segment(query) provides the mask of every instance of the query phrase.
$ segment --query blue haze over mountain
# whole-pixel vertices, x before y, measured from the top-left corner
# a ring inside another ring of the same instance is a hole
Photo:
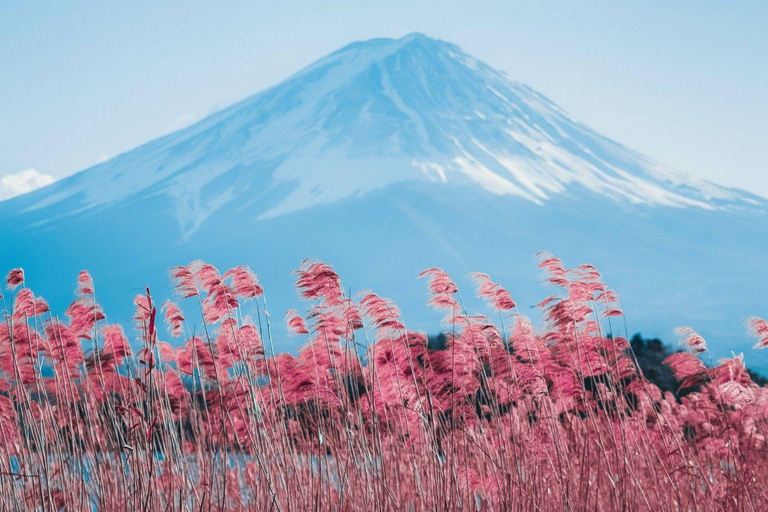
[[[168,267],[201,258],[224,269],[237,264],[250,264],[265,286],[279,348],[292,348],[298,340],[287,338],[280,326],[284,310],[300,305],[291,273],[305,257],[322,259],[334,265],[352,292],[368,288],[399,303],[409,326],[435,332],[441,315],[427,309],[425,286],[415,276],[426,267],[439,266],[454,275],[471,307],[487,314],[483,306],[468,298],[474,294],[466,273],[482,270],[507,287],[524,310],[552,293],[542,285],[532,257],[543,249],[562,257],[568,267],[592,262],[621,297],[630,330],[671,340],[673,327],[690,324],[707,338],[716,357],[745,351],[748,365],[768,369],[768,358],[751,350],[743,319],[768,309],[768,199],[683,175],[592,131],[533,90],[465,54],[459,47],[414,33],[401,39],[378,39],[352,44],[307,67],[283,82],[190,126],[35,192],[0,203],[1,268],[24,266],[32,289],[49,299],[55,311],[61,311],[71,299],[77,272],[86,267],[94,275],[98,298],[112,321],[127,321],[131,315],[131,299],[149,283],[157,296],[171,296]]]

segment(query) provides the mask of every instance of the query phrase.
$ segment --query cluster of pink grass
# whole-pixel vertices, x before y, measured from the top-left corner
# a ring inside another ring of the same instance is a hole
[[[310,302],[305,316],[293,309],[284,316],[288,331],[307,340],[298,354],[275,354],[270,317],[262,288],[249,268],[239,266],[223,274],[201,261],[171,270],[177,293],[202,320],[195,328],[175,302],[158,303],[149,291],[136,297],[136,328],[109,324],[95,298],[93,282],[87,272],[80,273],[76,299],[66,312],[66,321],[51,315],[45,301],[24,286],[23,270],[9,273],[4,322],[0,326],[0,495],[5,508],[88,510],[625,510],[767,510],[768,502],[766,439],[768,391],[753,384],[739,357],[705,365],[694,354],[706,352],[706,342],[689,327],[679,332],[689,349],[666,360],[684,388],[696,389],[679,400],[642,376],[625,338],[611,334],[623,319],[617,298],[592,266],[566,269],[558,258],[542,256],[539,264],[557,293],[539,304],[546,322],[538,330],[519,312],[509,292],[484,274],[475,274],[478,295],[486,300],[497,321],[466,311],[457,287],[446,273],[436,267],[421,274],[430,292],[430,305],[445,313],[446,343],[432,347],[423,333],[408,331],[395,304],[369,291],[348,298],[337,274],[326,263],[305,262],[297,272],[297,290]],[[761,347],[768,344],[768,323],[756,318],[749,324]],[[163,333],[179,339],[168,344]]]

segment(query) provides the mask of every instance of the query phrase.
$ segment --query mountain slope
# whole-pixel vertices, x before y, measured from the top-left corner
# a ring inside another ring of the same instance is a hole
[[[768,233],[767,200],[676,173],[578,123],[550,101],[449,44],[416,34],[395,40],[381,39],[351,44],[308,67],[283,82],[183,130],[154,141],[34,193],[0,203],[0,220],[10,244],[0,257],[2,266],[21,265],[43,282],[37,288],[63,300],[70,290],[51,289],[57,281],[89,267],[122,315],[131,290],[148,282],[166,287],[165,268],[203,256],[222,266],[248,262],[265,280],[275,279],[270,301],[280,312],[293,304],[289,273],[304,257],[321,257],[335,265],[353,288],[372,287],[402,303],[406,314],[426,329],[434,325],[437,317],[423,312],[421,287],[412,281],[417,272],[436,263],[457,274],[481,269],[506,279],[523,303],[535,303],[547,291],[536,288],[532,255],[545,248],[564,256],[569,264],[595,262],[624,297],[631,328],[666,337],[673,325],[690,323],[713,336],[721,354],[746,345],[740,320],[749,313],[761,314],[768,281],[763,245]]]

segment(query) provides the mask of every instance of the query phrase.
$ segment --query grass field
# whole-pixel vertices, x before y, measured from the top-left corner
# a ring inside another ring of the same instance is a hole
[[[556,257],[541,255],[538,262],[554,294],[537,306],[543,310],[544,324],[536,328],[519,312],[511,294],[485,274],[475,274],[476,293],[488,303],[489,316],[467,312],[455,283],[439,268],[422,273],[432,307],[444,312],[444,343],[430,342],[425,334],[407,330],[394,303],[367,291],[348,298],[338,275],[326,263],[306,261],[296,273],[296,288],[309,305],[303,314],[291,309],[284,317],[289,332],[306,340],[298,354],[276,353],[271,332],[279,316],[271,316],[256,276],[245,266],[223,272],[201,262],[171,269],[179,302],[161,301],[149,291],[136,297],[135,326],[110,325],[96,300],[93,282],[85,270],[78,278],[77,298],[61,318],[27,287],[21,268],[8,273],[4,323],[0,324],[0,493],[4,509],[87,510],[717,510],[768,510],[766,435],[768,391],[752,382],[740,358],[710,362],[705,341],[690,327],[678,329],[685,350],[665,360],[686,392],[681,399],[662,391],[642,375],[630,347],[618,299],[591,265],[568,269]],[[768,344],[768,323],[755,317],[749,324],[759,348]]]

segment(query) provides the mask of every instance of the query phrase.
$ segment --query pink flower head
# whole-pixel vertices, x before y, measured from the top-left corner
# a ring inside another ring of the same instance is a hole
[[[241,298],[250,299],[260,296],[263,292],[263,288],[259,285],[257,276],[248,266],[239,266],[229,270],[224,274],[224,278],[232,277],[233,287],[235,295]]]
[[[300,292],[301,296],[307,299],[321,299],[329,305],[339,304],[344,294],[341,285],[341,281],[338,275],[329,264],[321,262],[312,262],[308,259],[301,263],[300,269],[294,272],[298,275],[296,286]]]
[[[76,292],[79,295],[90,295],[94,294],[94,286],[92,278],[87,270],[82,270],[78,276],[78,286]]]
[[[546,252],[541,252],[536,255],[538,262],[538,267],[546,271],[547,281],[550,284],[563,287],[567,287],[569,282],[567,275],[567,271],[564,266],[562,261],[558,258]]]
[[[212,378],[216,376],[216,366],[214,357],[209,348],[199,337],[193,337],[188,340],[184,346],[177,351],[177,367],[179,371],[188,375],[193,375],[195,369],[200,369],[205,377]]]
[[[80,297],[71,304],[66,313],[71,319],[70,326],[70,330],[80,338],[87,339],[92,339],[92,330],[98,321],[104,320],[105,316],[99,305],[94,302],[92,298],[88,297]]]
[[[748,325],[751,335],[757,338],[757,342],[753,348],[763,349],[768,347],[768,321],[757,317],[749,318]]]
[[[427,277],[429,280],[429,289],[431,296],[429,303],[433,308],[453,311],[459,311],[459,305],[453,295],[458,292],[458,288],[447,273],[438,267],[434,267],[421,272],[418,277]]]
[[[130,345],[120,325],[108,325],[103,328],[102,333],[104,340],[104,352],[113,356],[117,365],[121,364],[122,360],[131,353]]]
[[[183,314],[176,303],[166,299],[162,307],[164,312],[164,316],[173,337],[179,336],[182,332],[182,327],[185,320]]]
[[[307,325],[303,318],[299,315],[298,311],[294,309],[291,309],[286,312],[285,319],[286,325],[290,333],[294,335],[303,334],[307,334],[308,332]]]
[[[377,328],[390,328],[403,331],[404,327],[400,320],[401,313],[397,307],[391,300],[380,297],[372,292],[367,292],[360,302],[365,314]]]
[[[24,272],[22,268],[18,268],[10,271],[6,277],[6,281],[8,288],[12,290],[14,289],[24,282]]]
[[[238,328],[237,323],[234,318],[229,318],[222,323],[215,343],[219,357],[223,365],[229,367],[236,361],[247,360],[256,355],[263,355],[264,351],[258,331],[254,325],[245,325]]]
[[[516,305],[509,292],[499,284],[493,282],[487,274],[481,273],[473,273],[472,275],[477,285],[477,296],[487,300],[496,311],[508,311],[514,309]]]
[[[191,263],[189,267],[194,273],[195,279],[201,284],[206,293],[211,294],[222,284],[222,278],[217,268],[212,265],[199,261]]]
[[[702,376],[706,373],[706,368],[702,362],[695,356],[687,352],[678,352],[668,357],[662,362],[670,368],[678,380],[692,382],[692,379]]]
[[[177,362],[177,351],[169,343],[165,342],[160,342],[156,345],[158,346],[158,351],[162,360],[166,362]]]
[[[693,328],[685,326],[676,328],[675,333],[681,337],[680,342],[681,345],[691,350],[695,355],[707,351],[707,345],[705,341]]]
[[[215,323],[230,316],[234,310],[238,308],[239,304],[233,290],[227,285],[221,282],[211,289],[211,295],[202,300],[204,320],[209,323]]]
[[[171,268],[171,276],[177,293],[183,298],[188,298],[199,295],[199,291],[196,284],[194,274],[187,266],[179,266]]]
[[[433,267],[421,272],[418,276],[419,278],[428,276],[430,280],[429,288],[431,293],[436,295],[441,294],[447,294],[451,295],[458,292],[458,288],[447,273],[441,269],[436,267]]]
[[[42,315],[50,310],[44,299],[34,297],[33,293],[28,287],[19,291],[14,301],[13,314],[14,321],[24,321]]]

